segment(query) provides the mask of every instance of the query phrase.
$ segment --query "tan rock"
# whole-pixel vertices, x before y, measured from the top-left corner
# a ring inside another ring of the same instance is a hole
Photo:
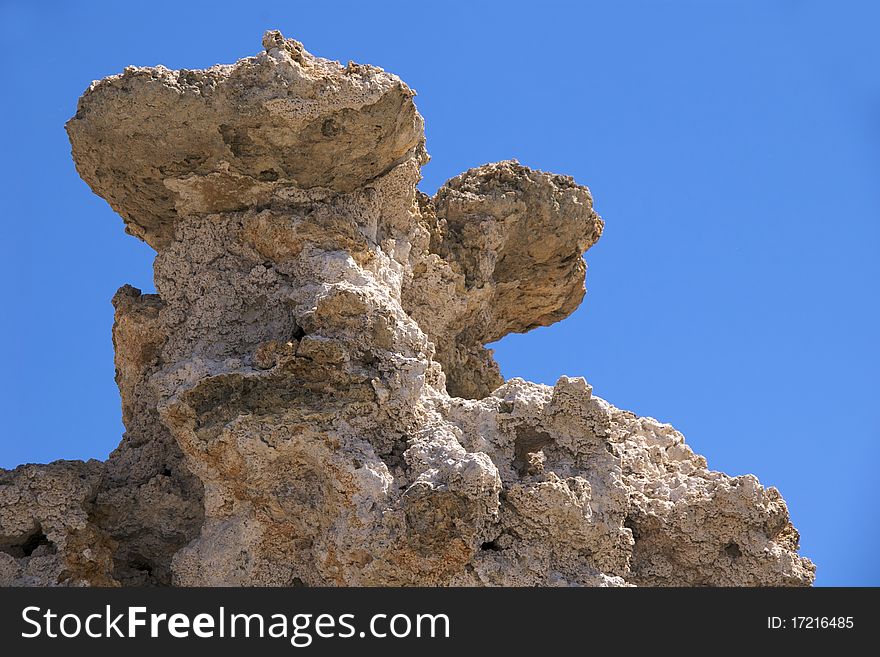
[[[303,585],[809,585],[814,565],[797,554],[797,536],[779,493],[749,476],[733,478],[710,470],[672,427],[616,409],[579,378],[562,377],[554,387],[502,379],[485,343],[566,318],[584,297],[584,253],[603,232],[589,192],[570,178],[536,171],[511,161],[477,167],[447,182],[432,199],[415,190],[426,158],[422,120],[405,83],[376,67],[332,62],[312,56],[298,43],[269,32],[260,55],[203,72],[131,67],[88,88],[67,128],[81,176],[122,215],[128,231],[155,247],[156,296],[125,286],[117,293],[114,344],[126,435],[107,463],[61,462],[0,473],[0,584]]]

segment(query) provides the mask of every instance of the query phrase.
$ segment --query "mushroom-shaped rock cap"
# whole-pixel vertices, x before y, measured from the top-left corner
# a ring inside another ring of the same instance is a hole
[[[504,382],[497,366],[483,346],[513,332],[523,332],[559,321],[573,312],[583,299],[586,265],[581,255],[599,239],[605,224],[594,210],[589,188],[577,185],[571,177],[530,169],[512,159],[471,169],[448,181],[433,198],[420,196],[421,212],[431,232],[430,255],[415,266],[415,276],[403,296],[404,307],[433,340],[447,379],[447,390],[456,397],[483,398]]]
[[[595,211],[589,189],[576,184],[572,177],[533,170],[509,160],[472,169],[450,180],[438,191],[433,200],[441,239],[437,241],[437,250],[464,274],[466,296],[478,298],[480,311],[465,322],[463,317],[456,322],[459,329],[472,333],[475,342],[492,342],[511,332],[523,332],[561,320],[573,312],[583,299],[586,264],[580,256],[601,237],[604,223]]]
[[[159,250],[170,241],[177,215],[233,211],[252,206],[281,187],[322,188],[342,192],[352,191],[410,156],[425,161],[423,122],[413,103],[414,92],[397,77],[373,66],[350,63],[346,66],[311,55],[298,43],[273,30],[263,37],[264,52],[231,65],[219,65],[203,70],[172,70],[162,67],[127,67],[123,73],[93,83],[79,101],[76,115],[66,125],[80,176],[125,219],[127,230]]]

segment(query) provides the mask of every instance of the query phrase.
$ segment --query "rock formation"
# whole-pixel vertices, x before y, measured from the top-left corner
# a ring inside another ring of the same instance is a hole
[[[565,318],[584,297],[584,253],[603,232],[589,190],[565,176],[547,174],[507,161],[475,168],[449,181],[431,198],[415,189],[428,154],[413,91],[396,77],[372,66],[332,62],[309,54],[300,44],[270,31],[260,55],[199,71],[133,67],[89,86],[67,127],[79,173],[124,219],[127,231],[154,247],[156,295],[123,286],[116,295],[113,337],[126,434],[108,460],[28,465],[0,473],[0,584],[13,585],[810,585],[815,567],[798,553],[798,538],[780,494],[748,475],[734,478],[710,470],[671,426],[615,408],[594,395],[584,379],[563,377],[552,387],[502,377],[485,343]]]

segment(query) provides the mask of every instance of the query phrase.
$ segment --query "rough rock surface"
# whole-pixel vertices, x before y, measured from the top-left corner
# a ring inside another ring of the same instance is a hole
[[[732,478],[710,470],[671,426],[621,411],[594,395],[584,379],[563,377],[552,387],[514,379],[504,382],[485,343],[565,318],[584,297],[584,252],[599,238],[604,224],[593,210],[590,192],[568,177],[543,173],[509,161],[477,167],[449,181],[431,198],[415,190],[427,155],[413,91],[396,77],[372,66],[341,64],[312,56],[298,43],[270,31],[258,56],[201,71],[135,68],[90,85],[67,127],[79,173],[124,218],[127,230],[156,248],[154,296],[124,285],[114,298],[116,363],[126,434],[107,462],[59,462],[0,471],[0,584],[28,585],[809,585],[815,567],[798,553],[798,538],[780,494],[749,476]]]

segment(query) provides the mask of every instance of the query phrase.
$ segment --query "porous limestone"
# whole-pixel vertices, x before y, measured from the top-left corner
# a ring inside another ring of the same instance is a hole
[[[201,71],[133,67],[89,86],[67,127],[78,172],[124,219],[127,231],[154,247],[156,295],[123,286],[114,297],[116,368],[126,434],[107,462],[59,462],[0,471],[0,583],[8,585],[649,585],[810,585],[813,563],[798,555],[798,537],[777,489],[762,487],[753,476],[730,477],[710,470],[671,426],[618,409],[596,396],[582,378],[561,377],[554,387],[502,377],[486,343],[564,319],[584,298],[585,251],[599,239],[603,227],[588,190],[568,177],[532,170],[512,160],[481,166],[451,179],[431,198],[416,189],[427,156],[422,121],[406,83],[376,67],[320,59],[277,32],[268,32],[259,55]]]

